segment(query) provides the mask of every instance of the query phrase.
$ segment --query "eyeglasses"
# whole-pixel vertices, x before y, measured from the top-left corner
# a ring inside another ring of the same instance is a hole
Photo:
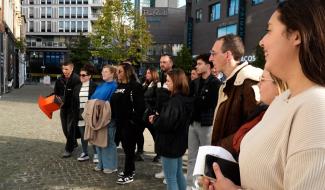
[[[259,80],[260,82],[267,81],[276,82],[272,79],[269,79],[262,76],[260,76]]]
[[[81,74],[78,76],[83,77],[89,76],[90,75],[85,74]]]

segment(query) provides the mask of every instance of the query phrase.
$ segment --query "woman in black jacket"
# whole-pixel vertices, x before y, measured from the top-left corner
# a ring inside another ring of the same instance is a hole
[[[76,108],[73,110],[77,110],[75,114],[75,120],[80,132],[81,138],[82,149],[83,151],[80,156],[80,157],[76,160],[81,161],[89,160],[88,149],[88,141],[84,140],[85,122],[82,117],[81,114],[83,113],[84,107],[86,103],[96,89],[97,86],[91,79],[92,74],[94,70],[92,66],[90,65],[86,65],[80,69],[80,75],[79,73],[81,84],[80,84],[75,88],[73,94],[75,102],[74,101],[73,106]],[[95,146],[93,145],[94,156],[93,159],[94,163],[98,163],[98,157],[97,155]]]
[[[187,148],[188,127],[189,127],[192,110],[192,100],[189,96],[189,87],[187,78],[183,70],[179,69],[173,69],[167,73],[167,82],[166,80],[167,87],[170,92],[171,96],[167,103],[163,105],[159,115],[153,115],[149,116],[149,121],[154,124],[157,131],[155,146],[156,151],[162,158],[163,169],[166,181],[167,181],[167,189],[172,190],[176,189],[181,190],[186,190],[186,183],[182,169],[182,158]]]

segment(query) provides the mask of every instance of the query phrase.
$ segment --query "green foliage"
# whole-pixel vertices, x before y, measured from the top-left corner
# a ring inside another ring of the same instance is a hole
[[[26,50],[26,46],[25,39],[23,38],[17,38],[17,40],[15,42],[16,48],[20,50],[22,52],[24,52]]]
[[[183,46],[181,50],[177,53],[177,57],[175,59],[175,66],[184,70],[185,72],[185,73],[189,74],[191,71],[193,61],[192,60],[192,56],[190,52],[190,49],[185,46]]]
[[[256,60],[251,64],[262,69],[264,69],[265,61],[264,51],[263,48],[262,48],[258,45],[255,50],[255,54]]]
[[[71,42],[68,44],[68,48],[70,51],[70,59],[75,65],[77,71],[79,71],[79,70],[84,64],[89,63],[89,60],[91,56],[91,53],[89,49],[90,45],[90,38],[86,36],[83,36],[81,32],[79,36],[78,36],[76,41]]]
[[[130,0],[107,0],[102,10],[102,15],[95,23],[93,29],[93,33],[90,35],[92,43],[94,47],[93,55],[105,58],[105,59],[117,62],[128,59],[138,62],[145,61],[147,58],[146,54],[150,44],[151,44],[152,40],[151,36],[148,30],[148,26],[144,17],[134,10],[133,6]]]

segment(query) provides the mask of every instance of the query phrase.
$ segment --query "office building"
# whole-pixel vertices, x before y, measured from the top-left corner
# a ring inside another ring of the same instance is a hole
[[[26,37],[28,51],[27,52],[28,72],[35,76],[41,76],[45,73],[61,73],[59,65],[69,59],[67,45],[71,42],[75,41],[80,34],[86,35],[92,31],[92,23],[100,16],[102,7],[103,7],[105,0],[22,0],[22,11],[27,17],[27,28]]]
[[[267,23],[271,15],[276,8],[279,0],[199,0],[186,0],[186,20],[187,24],[186,31],[186,45],[192,49],[193,55],[197,55],[202,53],[209,52],[217,37],[231,33],[241,36],[246,46],[246,55],[245,59],[251,61],[255,61],[254,51],[259,41],[264,34],[267,26]]]

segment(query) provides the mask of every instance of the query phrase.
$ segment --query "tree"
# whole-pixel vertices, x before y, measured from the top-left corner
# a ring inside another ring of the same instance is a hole
[[[77,71],[79,71],[82,66],[87,63],[89,63],[89,60],[91,56],[91,53],[89,49],[90,45],[90,38],[86,36],[82,35],[82,33],[79,33],[81,34],[77,37],[76,41],[70,42],[71,43],[67,44],[68,48],[70,51],[70,60],[75,64],[76,70]]]
[[[102,16],[95,22],[91,36],[91,41],[94,48],[93,55],[105,58],[105,59],[117,62],[128,59],[130,59],[135,62],[145,61],[147,58],[146,54],[150,44],[151,44],[152,40],[151,36],[148,30],[148,26],[144,17],[139,14],[133,7],[132,3],[128,0],[120,1],[122,0],[107,0],[102,10]]]
[[[189,74],[191,72],[192,66],[193,61],[192,56],[189,49],[185,46],[183,46],[181,50],[177,53],[177,55],[175,59],[175,65],[178,69],[179,68],[183,69],[185,73]]]

